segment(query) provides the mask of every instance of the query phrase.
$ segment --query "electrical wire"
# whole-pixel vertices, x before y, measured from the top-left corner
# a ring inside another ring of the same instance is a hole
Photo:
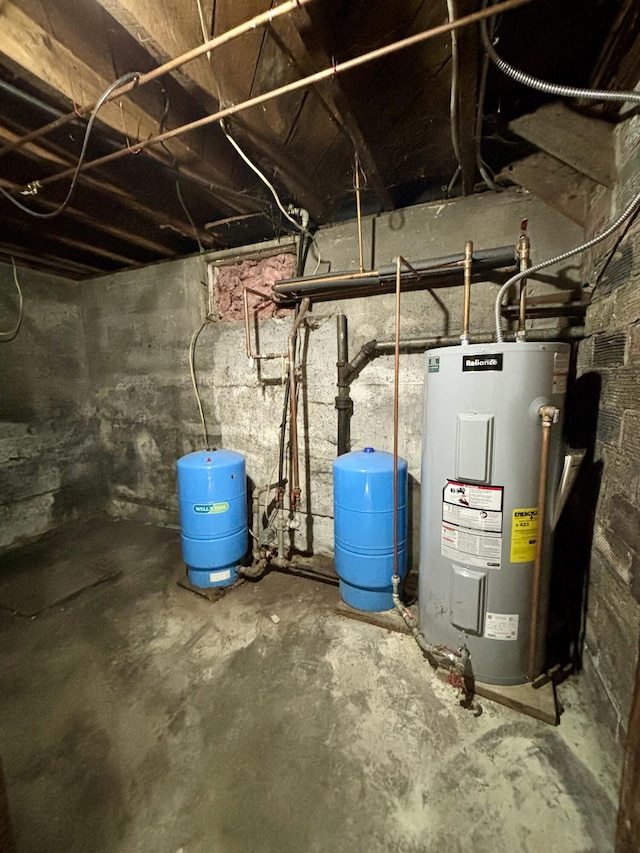
[[[18,318],[14,327],[10,331],[0,332],[0,342],[11,342],[17,335],[21,325],[23,317],[23,313],[24,303],[22,291],[18,280],[17,271],[15,260],[12,255],[11,259],[13,270],[13,278],[18,294],[19,307],[18,314]]]
[[[486,185],[492,190],[497,192],[503,190],[489,174],[489,168],[482,157],[481,145],[482,139],[482,129],[484,117],[484,105],[489,63],[489,57],[485,54],[482,65],[478,91],[478,105],[476,118],[475,139],[475,149],[476,163],[478,170]],[[493,26],[494,19],[490,19]]]
[[[236,151],[247,165],[254,171],[267,187],[270,191],[275,201],[277,206],[285,218],[299,231],[304,234],[311,236],[307,230],[300,225],[288,212],[283,205],[274,186],[273,185],[255,163],[254,164],[237,142],[226,129],[224,122],[220,121],[220,125],[223,132]]]
[[[500,289],[496,297],[494,312],[496,342],[500,343],[504,341],[501,312],[502,300],[511,286],[547,267],[565,260],[591,248],[609,237],[627,219],[637,213],[640,208],[640,192],[630,202],[613,224],[602,232],[583,244],[520,272],[509,279]]]
[[[514,68],[497,54],[488,35],[486,24],[486,19],[482,19],[481,26],[481,38],[486,52],[496,66],[507,76],[521,84],[545,93],[559,97],[563,97],[607,101],[615,101],[640,103],[640,91],[623,91],[601,90],[575,87],[551,83],[539,79],[521,70]],[[486,7],[487,0],[485,0],[484,6]]]
[[[319,268],[322,261],[321,253],[315,237],[307,228],[303,226],[293,217],[289,213],[283,205],[274,186],[259,168],[248,156],[228,131],[223,120],[219,120],[220,127],[230,143],[242,159],[263,182],[270,191],[275,201],[277,206],[286,219],[303,235],[307,236],[316,247],[317,257],[317,262],[314,275]]]
[[[193,229],[195,238],[200,254],[204,253],[204,248],[200,239],[197,227],[184,201],[181,191],[179,180],[176,180],[176,190],[179,201],[188,220]]]
[[[458,70],[459,66],[458,57],[458,50],[457,29],[451,29],[451,47],[452,69],[451,79],[450,104],[451,141],[458,166],[461,172],[461,156],[459,140],[458,109]],[[448,19],[450,23],[456,20],[457,14],[455,0],[447,0]],[[453,185],[449,184],[449,193]],[[457,171],[453,177],[457,177],[458,173]],[[456,183],[453,179],[451,183]]]
[[[203,431],[204,445],[207,450],[213,450],[209,445],[208,431],[200,394],[198,388],[195,367],[195,349],[198,338],[202,330],[211,322],[208,318],[202,324],[192,335],[189,348],[189,362],[191,378],[193,387],[197,402]]]
[[[34,217],[47,220],[55,217],[62,213],[70,201],[76,186],[78,177],[86,156],[87,147],[98,111],[113,92],[124,84],[138,80],[141,76],[139,72],[129,72],[119,78],[107,87],[97,101],[86,127],[79,159],[72,177],[71,183],[65,199],[56,209],[47,213],[38,212],[23,204],[13,197],[10,193],[0,186],[0,193],[22,211]]]

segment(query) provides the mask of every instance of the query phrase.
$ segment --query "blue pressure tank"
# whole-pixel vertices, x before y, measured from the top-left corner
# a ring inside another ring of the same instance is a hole
[[[177,477],[183,558],[187,566],[189,581],[197,587],[213,587],[230,585],[237,579],[236,566],[248,551],[247,509],[245,459],[241,454],[227,450],[201,450],[187,455],[177,460]]]
[[[393,490],[394,462],[392,454],[367,447],[362,451],[353,452],[337,457],[333,465],[335,561],[342,599],[350,606],[365,611],[381,611],[393,609],[392,579],[394,563]],[[398,551],[397,558],[398,574],[403,578],[407,568],[407,461],[398,457]]]

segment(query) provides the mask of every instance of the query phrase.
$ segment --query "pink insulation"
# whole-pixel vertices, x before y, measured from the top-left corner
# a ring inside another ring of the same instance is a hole
[[[216,273],[215,296],[219,317],[224,320],[239,320],[244,318],[243,291],[246,286],[265,294],[264,298],[249,293],[249,305],[252,313],[257,313],[261,318],[284,317],[290,309],[279,308],[270,300],[271,286],[277,281],[295,276],[296,266],[296,256],[287,252],[269,257],[260,259],[249,259],[238,263],[218,267]]]

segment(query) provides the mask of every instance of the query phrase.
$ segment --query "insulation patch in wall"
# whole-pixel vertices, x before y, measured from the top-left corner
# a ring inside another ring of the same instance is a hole
[[[217,311],[220,319],[232,321],[244,319],[243,291],[247,287],[264,294],[263,298],[249,293],[249,305],[252,312],[263,318],[287,316],[291,309],[280,308],[270,300],[271,286],[277,281],[296,276],[296,256],[290,253],[281,253],[270,257],[255,259],[247,259],[237,263],[214,267],[215,297]]]

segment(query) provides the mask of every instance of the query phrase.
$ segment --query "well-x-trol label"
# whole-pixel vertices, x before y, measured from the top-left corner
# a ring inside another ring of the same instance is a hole
[[[196,514],[219,514],[228,511],[229,507],[229,502],[217,502],[211,503],[195,504],[193,508]]]

